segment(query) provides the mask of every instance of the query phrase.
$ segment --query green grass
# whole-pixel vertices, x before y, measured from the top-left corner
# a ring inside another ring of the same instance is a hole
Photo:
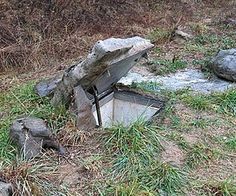
[[[178,168],[173,166],[168,163],[159,163],[159,162],[153,164],[145,170],[141,172],[140,171],[139,177],[142,183],[143,184],[151,190],[153,190],[160,194],[174,195],[174,194],[178,192],[182,192],[187,183],[186,173],[182,171]]]
[[[0,96],[0,111],[6,113],[0,122],[0,145],[1,149],[0,154],[0,160],[2,161],[9,162],[14,159],[15,155],[15,147],[11,142],[8,135],[10,127],[13,121],[18,118],[21,117],[33,116],[45,119],[48,123],[52,130],[56,132],[59,128],[63,126],[67,120],[69,115],[64,108],[54,109],[51,105],[48,97],[42,98],[36,95],[34,90],[35,82],[31,80],[31,82],[16,87],[11,89],[7,92],[3,92]]]
[[[188,143],[180,133],[176,132],[172,132],[174,131],[171,132],[165,136],[167,137],[167,138],[171,140],[176,142],[178,146],[179,146],[184,150],[188,150],[190,147],[189,143]]]
[[[145,92],[149,92],[155,94],[161,91],[162,87],[162,85],[156,82],[152,82],[153,81],[149,82],[144,82],[136,83],[132,83],[130,87],[133,88],[139,89],[145,91]]]
[[[165,29],[155,28],[155,29],[151,31],[149,35],[146,37],[149,39],[153,42],[159,42],[157,43],[164,42],[168,41],[168,40],[170,37],[170,31],[169,31]]]
[[[217,105],[218,107],[218,111],[228,114],[236,116],[236,91],[235,89],[231,89],[223,93],[217,93],[213,94],[211,99],[212,99],[213,104]]]
[[[202,118],[198,118],[193,120],[188,124],[191,126],[198,128],[205,129],[209,124],[210,123],[209,120]]]
[[[101,196],[139,196],[155,196],[156,194],[156,192],[151,190],[147,187],[143,186],[138,180],[134,180],[132,181],[114,184],[112,182],[105,190],[101,188],[97,191],[99,192]]]
[[[180,95],[176,95],[177,98],[190,107],[197,110],[206,110],[210,109],[217,112],[235,116],[236,114],[236,90],[234,89],[229,89],[228,91],[224,92],[212,93],[211,95],[207,95],[197,94],[194,95],[189,92]]]
[[[235,181],[233,177],[230,177],[224,180],[216,181],[218,180],[212,180],[203,184],[200,188],[202,193],[202,194],[213,195],[227,196],[231,196],[236,195],[236,190]]]
[[[236,151],[236,135],[232,136],[226,139],[225,141],[225,145],[230,149]]]
[[[187,62],[180,59],[175,59],[177,60],[163,60],[153,61],[151,65],[150,64],[151,71],[155,73],[157,75],[162,75],[170,73],[174,73],[178,70],[186,68],[188,64]]]
[[[236,134],[235,132],[233,133],[228,134],[221,136],[215,136],[214,138],[217,143],[221,145],[221,148],[225,149],[223,150],[236,151]]]
[[[197,143],[193,145],[187,152],[186,161],[185,159],[186,164],[189,168],[193,168],[199,165],[200,164],[208,161],[211,160],[216,157],[216,152],[211,148],[206,146],[201,143]]]
[[[209,109],[211,105],[210,106],[210,102],[207,96],[199,94],[200,95],[196,95],[186,94],[184,95],[180,98],[186,105],[187,105],[192,108],[196,110],[204,110]]]
[[[184,191],[188,183],[187,173],[183,171],[178,168],[171,165],[169,163],[153,161],[149,166],[141,170],[137,171],[136,175],[132,176],[132,178],[128,178],[122,182],[115,183],[110,181],[104,191],[100,190],[100,195],[116,195],[123,196],[134,195],[132,196],[141,195],[148,195],[152,196],[157,195],[170,195],[183,194]]]
[[[140,119],[128,127],[122,125],[118,125],[113,127],[106,130],[106,135],[104,139],[106,148],[114,155],[113,168],[114,175],[119,175],[124,176],[128,174],[131,175],[147,165],[152,162],[154,157],[158,158],[157,157],[157,153],[162,149],[160,142],[161,135],[159,133],[158,128]]]
[[[220,49],[228,49],[236,47],[235,34],[223,35],[220,36],[216,34],[212,34],[206,33],[204,34],[200,34],[195,37],[192,41],[188,42],[186,42],[185,49],[188,52],[200,53],[204,54],[205,57],[209,57],[213,55]]]

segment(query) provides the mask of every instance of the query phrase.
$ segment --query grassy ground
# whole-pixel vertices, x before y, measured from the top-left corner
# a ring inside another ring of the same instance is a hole
[[[51,106],[48,98],[39,98],[34,91],[34,86],[37,80],[53,74],[40,69],[40,72],[32,72],[27,79],[25,74],[16,76],[8,74],[1,75],[0,110],[0,177],[13,184],[16,195],[78,195],[115,195],[119,196],[134,195],[220,195],[227,196],[236,195],[236,133],[235,129],[236,121],[236,89],[230,89],[226,92],[207,95],[196,94],[186,89],[175,92],[165,91],[158,92],[158,95],[166,98],[167,102],[165,109],[159,119],[151,124],[145,122],[141,119],[127,127],[120,125],[107,129],[94,130],[88,133],[76,129],[73,117],[63,108],[56,110]],[[195,36],[192,40],[181,42],[170,38],[172,28],[153,28],[146,37],[150,38],[157,44],[151,55],[151,60],[145,65],[156,74],[168,74],[186,68],[202,69],[206,73],[206,77],[211,77],[208,67],[209,58],[220,49],[236,47],[236,41],[235,26],[223,23],[222,18],[216,18],[222,9],[207,7],[201,9],[202,13],[210,13],[211,21],[206,21],[195,13],[195,19],[184,23],[184,28]],[[63,157],[59,156],[54,151],[47,151],[39,158],[26,162],[19,157],[15,147],[9,139],[8,132],[12,121],[19,116],[35,116],[45,119],[54,132],[55,136],[61,144],[65,146],[70,153]],[[160,88],[156,83],[142,83],[132,86],[147,92],[157,94],[155,90]]]

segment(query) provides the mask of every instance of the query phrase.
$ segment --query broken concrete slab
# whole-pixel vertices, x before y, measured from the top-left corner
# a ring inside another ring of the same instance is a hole
[[[20,150],[22,152],[25,159],[30,159],[39,155],[42,150],[42,148],[51,148],[55,149],[61,153],[61,154],[65,153],[65,152],[64,148],[53,139],[51,131],[46,125],[44,121],[41,119],[33,117],[28,117],[24,118],[21,118],[14,121],[10,129],[10,138],[16,143]]]
[[[73,92],[74,87],[80,85],[84,90],[89,91],[95,86],[98,93],[101,93],[107,90],[114,84],[133,67],[140,58],[149,50],[153,47],[149,40],[144,39],[140,37],[133,37],[125,39],[115,38],[110,38],[102,41],[98,41],[94,46],[91,53],[87,57],[85,60],[78,64],[73,66],[64,73],[62,80],[57,86],[54,93],[51,103],[56,107],[61,104],[67,104],[71,102],[71,96]]]
[[[223,92],[231,88],[235,87],[234,83],[223,80],[216,77],[211,79],[208,79],[200,70],[192,69],[187,69],[165,76],[156,76],[150,75],[142,76],[141,74],[133,72],[129,72],[126,77],[124,77],[118,82],[126,85],[130,85],[133,83],[150,82],[154,82],[161,85],[156,89],[158,90],[162,89],[166,89],[174,91],[182,89],[188,88],[193,91],[205,94],[209,94],[215,92]]]

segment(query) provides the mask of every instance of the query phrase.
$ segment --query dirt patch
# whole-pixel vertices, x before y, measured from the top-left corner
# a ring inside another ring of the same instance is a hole
[[[161,159],[162,161],[170,163],[174,165],[175,166],[181,167],[182,166],[184,162],[185,156],[183,152],[174,142],[168,141],[163,142],[163,140],[161,143],[164,148],[164,150],[161,154]]]
[[[197,169],[191,172],[191,177],[195,179],[202,181],[224,180],[235,174],[236,168],[236,157],[234,156],[232,157],[227,157],[227,159],[224,159],[216,160],[213,162],[208,163],[210,164],[204,164],[200,165]]]
[[[193,133],[183,133],[181,134],[186,141],[187,142],[192,145],[198,142],[199,142],[200,138],[199,139],[199,134]]]

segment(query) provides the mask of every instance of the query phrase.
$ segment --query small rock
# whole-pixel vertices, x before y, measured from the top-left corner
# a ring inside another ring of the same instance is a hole
[[[79,128],[81,130],[90,130],[95,128],[96,126],[96,121],[93,115],[92,109],[92,105],[91,101],[87,97],[85,92],[81,86],[78,86],[74,88],[74,92],[76,108],[77,112],[77,128]]]
[[[229,18],[224,21],[222,22],[226,25],[236,25],[236,19],[230,18]]]
[[[36,93],[41,97],[47,96],[51,95],[54,91],[54,90],[57,86],[60,81],[61,83],[62,77],[62,75],[60,75],[56,76],[56,77],[41,81],[40,82],[36,84],[35,89]]]
[[[64,149],[52,138],[52,134],[50,130],[42,119],[32,117],[28,117],[26,118],[21,118],[14,121],[10,129],[10,137],[19,147],[23,154],[26,159],[30,159],[40,154],[42,148],[51,148],[55,149],[61,153],[64,153]]]
[[[184,39],[187,40],[192,39],[192,35],[189,34],[177,29],[176,31],[175,29],[175,35],[179,36]]]
[[[236,80],[236,48],[232,48],[234,49],[224,50],[220,50],[217,55],[213,58],[210,66],[213,71],[218,77],[223,78],[227,80],[235,82]]]
[[[12,185],[9,183],[7,183],[0,181],[0,196],[11,196],[12,194]]]

